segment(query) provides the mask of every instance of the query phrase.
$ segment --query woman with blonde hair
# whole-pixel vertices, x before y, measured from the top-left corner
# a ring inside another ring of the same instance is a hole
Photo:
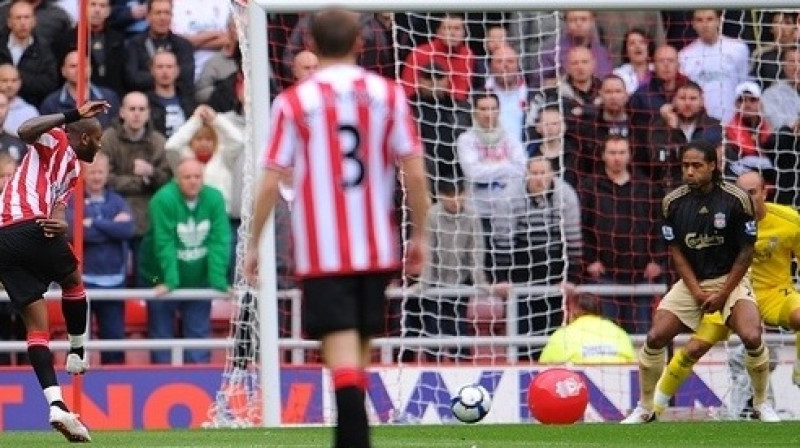
[[[173,172],[182,158],[194,158],[205,165],[204,174],[204,183],[220,190],[225,200],[227,212],[230,216],[232,188],[235,162],[238,155],[242,150],[244,142],[241,130],[223,114],[217,114],[213,109],[206,105],[199,105],[188,121],[176,131],[167,141],[165,147],[169,164]]]

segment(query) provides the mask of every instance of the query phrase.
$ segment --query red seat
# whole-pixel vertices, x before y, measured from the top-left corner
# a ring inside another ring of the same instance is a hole
[[[147,308],[144,300],[131,298],[125,301],[125,319],[126,335],[138,335],[145,336],[147,333]]]
[[[212,334],[216,335],[227,335],[229,331],[229,326],[230,324],[233,305],[231,299],[216,299],[212,300],[211,315]]]

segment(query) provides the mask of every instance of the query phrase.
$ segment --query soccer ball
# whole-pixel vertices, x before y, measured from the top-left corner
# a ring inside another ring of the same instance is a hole
[[[588,402],[588,390],[585,382],[580,374],[563,368],[553,368],[537,374],[529,384],[528,393],[528,404],[532,415],[535,419],[544,424],[571,424],[576,422],[584,416]]]
[[[458,391],[451,399],[451,410],[454,416],[460,421],[466,423],[475,423],[480,421],[487,415],[490,410],[492,402],[491,396],[483,386],[476,384],[469,384],[461,387]]]

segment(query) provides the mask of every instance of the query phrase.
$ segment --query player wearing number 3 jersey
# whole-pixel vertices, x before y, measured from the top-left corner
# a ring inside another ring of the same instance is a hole
[[[407,193],[413,228],[406,255],[406,270],[413,272],[421,269],[428,197],[422,159],[422,147],[402,89],[391,81],[355,66],[356,56],[361,46],[358,14],[336,9],[329,9],[313,14],[310,25],[312,49],[319,59],[319,70],[312,76],[280,94],[274,101],[271,117],[271,136],[265,160],[265,175],[257,193],[253,221],[253,230],[245,261],[245,272],[252,283],[257,277],[257,247],[266,220],[273,208],[278,195],[280,178],[293,168],[293,186],[296,192],[292,213],[296,271],[303,288],[303,327],[307,336],[321,340],[324,363],[331,371],[338,418],[334,446],[338,448],[369,448],[370,444],[368,421],[364,405],[370,337],[385,333],[385,291],[390,275],[398,271],[401,260],[393,214],[394,187],[397,181],[395,167],[399,164]]]

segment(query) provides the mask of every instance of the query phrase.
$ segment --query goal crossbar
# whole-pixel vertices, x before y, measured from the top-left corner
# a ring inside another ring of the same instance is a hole
[[[261,7],[270,12],[289,12],[312,11],[334,6],[363,11],[429,11],[484,12],[490,9],[510,11],[561,10],[587,9],[594,10],[691,10],[700,7],[710,9],[725,9],[734,6],[738,9],[760,9],[797,8],[797,0],[743,0],[734,4],[729,0],[709,0],[699,3],[695,0],[657,0],[645,1],[583,0],[553,0],[546,2],[534,2],[530,0],[506,0],[496,5],[491,5],[484,1],[466,0],[439,0],[433,3],[428,0],[404,0],[400,1],[382,0],[341,0],[337,1],[315,0],[253,0]]]

